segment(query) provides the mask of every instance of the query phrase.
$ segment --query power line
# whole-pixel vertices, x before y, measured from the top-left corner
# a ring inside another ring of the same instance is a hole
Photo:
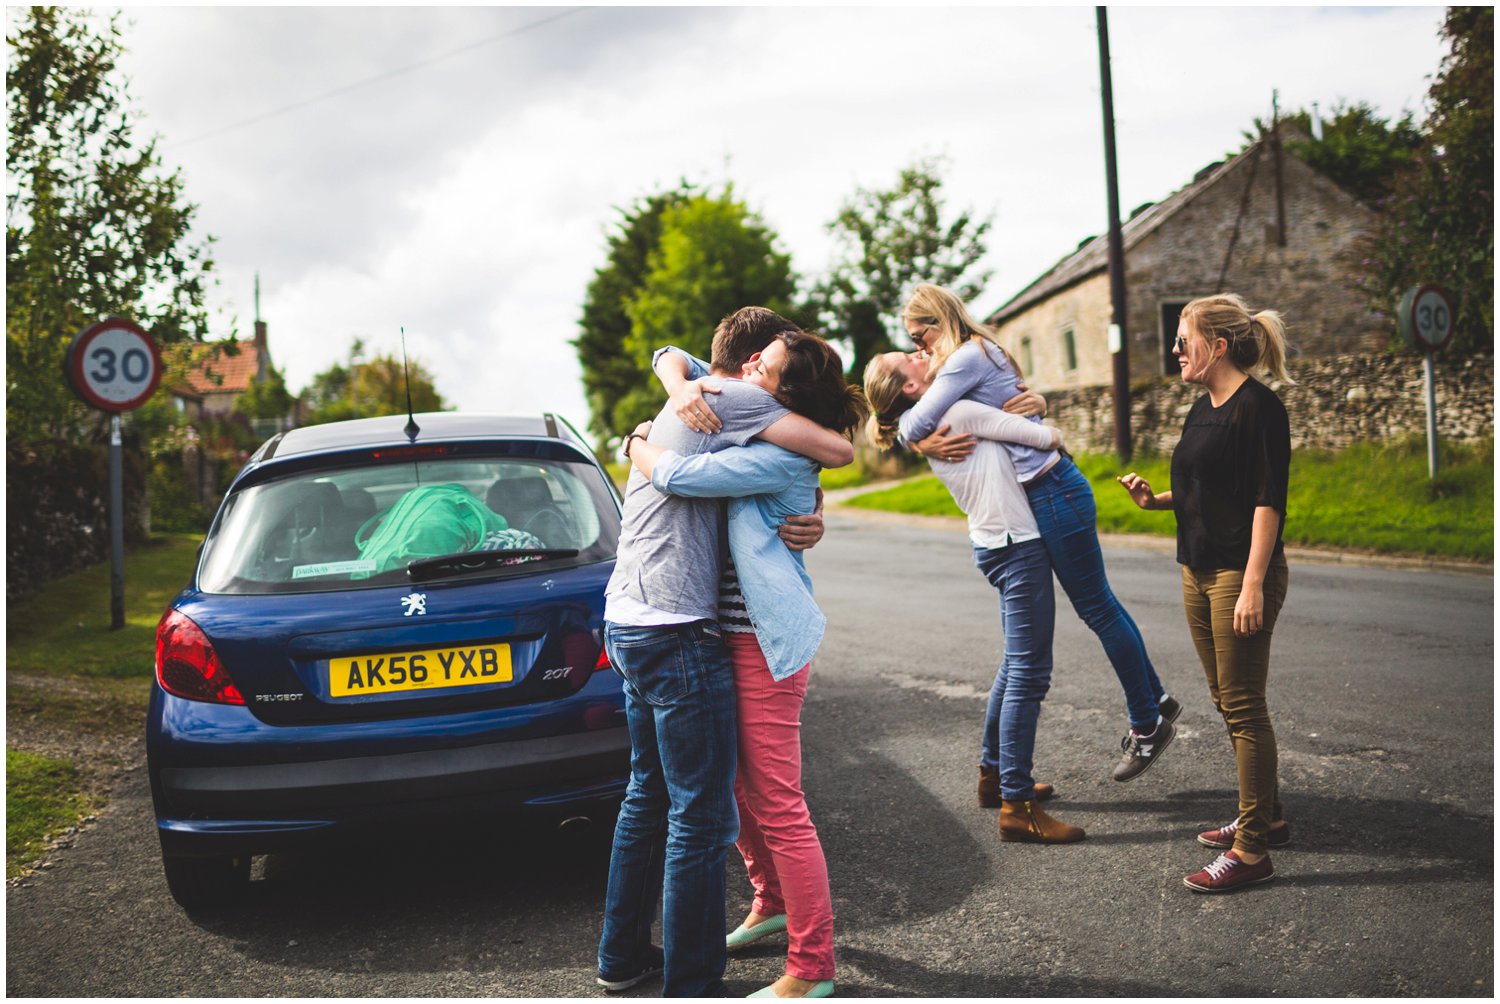
[[[580,12],[586,8],[576,7],[546,17],[432,57],[355,82],[234,123],[178,143],[171,144],[165,149],[175,149],[222,135],[370,85],[410,73],[450,58],[545,25]]]

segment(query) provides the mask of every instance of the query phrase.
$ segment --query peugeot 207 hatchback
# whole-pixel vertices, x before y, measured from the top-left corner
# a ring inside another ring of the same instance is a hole
[[[207,534],[192,581],[171,603],[159,625],[147,738],[149,772],[166,877],[174,899],[189,909],[228,904],[247,887],[251,856],[453,814],[548,810],[606,811],[622,797],[630,763],[621,685],[602,652],[603,592],[614,563],[620,514],[618,494],[579,436],[551,415],[524,418],[442,413],[361,420],[296,429],[265,442],[232,484]]]

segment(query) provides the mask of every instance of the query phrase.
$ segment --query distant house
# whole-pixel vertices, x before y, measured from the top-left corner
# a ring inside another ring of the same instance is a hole
[[[1276,152],[1272,137],[1262,137],[1232,159],[1203,168],[1189,184],[1158,203],[1138,207],[1123,225],[1130,371],[1133,379],[1179,372],[1171,351],[1182,306],[1198,296],[1224,291],[1241,293],[1253,307],[1275,308],[1285,314],[1293,354],[1322,355],[1378,350],[1388,342],[1391,324],[1372,312],[1357,286],[1359,240],[1374,231],[1376,213],[1295,155]],[[1044,390],[1112,383],[1113,375],[1108,339],[1111,314],[1107,234],[1090,238],[987,318],[1035,388]],[[1286,234],[1278,241],[1278,177]]]
[[[237,399],[255,383],[266,379],[272,367],[267,340],[266,322],[256,321],[254,340],[179,344],[168,349],[167,368],[170,392],[180,410],[192,418],[229,413]]]

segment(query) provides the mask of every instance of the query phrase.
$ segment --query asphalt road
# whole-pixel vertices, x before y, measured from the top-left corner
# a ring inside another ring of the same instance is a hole
[[[835,900],[841,996],[1493,995],[1493,577],[1293,561],[1289,600],[1275,635],[1271,700],[1293,846],[1275,854],[1276,881],[1230,896],[1194,895],[1180,879],[1212,859],[1193,834],[1235,816],[1234,762],[1183,626],[1175,562],[1159,548],[1107,546],[1111,582],[1142,628],[1160,675],[1185,706],[1176,744],[1154,769],[1127,785],[1109,780],[1124,722],[1122,695],[1096,642],[1059,597],[1056,672],[1039,728],[1038,775],[1060,789],[1052,811],[1090,832],[1085,843],[1058,848],[998,843],[995,814],[973,804],[977,732],[1001,642],[994,594],[972,567],[965,537],[955,526],[835,516],[809,561],[830,623],[805,710],[806,788],[827,852]],[[429,836],[354,851],[257,859],[249,902],[233,915],[191,918],[173,904],[161,876],[143,767],[129,774],[109,807],[45,871],[7,892],[7,993],[19,996],[194,995],[590,996],[607,854],[606,834],[569,834],[529,825],[434,829]],[[772,942],[731,959],[730,989],[746,994],[780,975],[784,947]],[[729,874],[731,925],[750,894],[734,860]]]

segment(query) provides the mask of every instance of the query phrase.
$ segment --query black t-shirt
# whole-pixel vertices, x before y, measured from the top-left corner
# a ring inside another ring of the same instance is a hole
[[[1171,462],[1171,487],[1177,524],[1178,562],[1196,570],[1247,568],[1254,509],[1266,505],[1281,513],[1274,554],[1282,553],[1281,533],[1285,523],[1290,446],[1289,420],[1284,406],[1276,394],[1253,378],[1248,378],[1225,403],[1215,409],[1206,393],[1193,404]]]

